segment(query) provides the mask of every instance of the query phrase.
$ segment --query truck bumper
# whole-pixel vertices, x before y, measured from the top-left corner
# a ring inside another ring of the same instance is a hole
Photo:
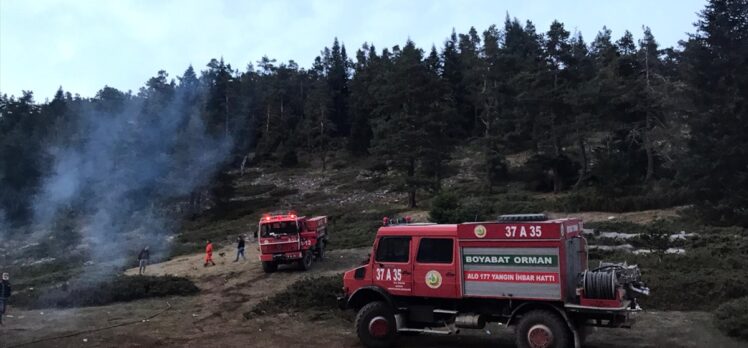
[[[603,325],[592,325],[590,326],[616,327],[631,328],[636,321],[637,314],[643,310],[634,302],[632,307],[631,301],[626,301],[624,305],[620,307],[598,307],[569,304],[565,304],[565,310],[590,319],[601,319],[607,324]]]
[[[296,261],[302,258],[302,252],[299,251],[295,252],[282,253],[268,254],[261,254],[259,257],[261,261],[271,261],[280,263],[291,262]]]

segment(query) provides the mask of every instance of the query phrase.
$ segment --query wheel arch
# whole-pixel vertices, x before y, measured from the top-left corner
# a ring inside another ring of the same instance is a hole
[[[387,303],[392,306],[393,302],[392,297],[383,289],[379,287],[373,286],[366,286],[358,289],[352,294],[348,300],[347,304],[348,308],[352,308],[357,311],[367,304],[371,302],[378,301],[382,301]]]

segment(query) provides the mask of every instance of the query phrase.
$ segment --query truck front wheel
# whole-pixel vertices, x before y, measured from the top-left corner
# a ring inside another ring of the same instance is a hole
[[[384,302],[378,301],[369,303],[359,310],[355,322],[355,326],[358,337],[365,347],[372,348],[383,348],[390,347],[394,342],[396,335],[396,323],[394,314],[392,308]]]
[[[263,271],[266,273],[272,273],[276,271],[277,269],[277,263],[276,263],[272,261],[263,261],[262,264]]]
[[[555,313],[545,310],[534,310],[524,314],[520,320],[516,328],[516,346],[522,348],[565,348],[569,346],[570,338],[570,333],[564,321]]]
[[[304,271],[305,271],[310,269],[312,265],[313,259],[313,255],[311,250],[308,250],[303,252],[302,259],[298,260],[299,268]]]

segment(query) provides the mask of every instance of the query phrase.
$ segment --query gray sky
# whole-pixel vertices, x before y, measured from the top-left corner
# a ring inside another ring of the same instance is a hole
[[[690,32],[694,31],[692,24],[705,4],[704,0],[616,0],[572,0],[402,1],[351,0],[285,1],[109,0],[0,0],[0,92],[19,96],[21,90],[33,90],[38,102],[51,97],[60,85],[67,91],[91,97],[106,84],[119,89],[136,91],[159,70],[164,69],[173,77],[181,74],[189,64],[201,71],[211,58],[222,57],[234,67],[244,71],[247,64],[267,55],[280,61],[295,60],[301,67],[309,67],[324,46],[330,46],[336,36],[344,43],[351,58],[363,42],[373,42],[378,49],[404,43],[409,36],[420,47],[427,49],[434,43],[439,49],[454,27],[458,33],[464,33],[473,25],[480,33],[492,24],[502,25],[507,12],[522,21],[530,19],[540,32],[545,32],[554,18],[563,22],[568,30],[581,32],[588,43],[605,24],[612,30],[614,38],[620,37],[627,28],[640,38],[642,25],[649,25],[661,46],[674,46]]]

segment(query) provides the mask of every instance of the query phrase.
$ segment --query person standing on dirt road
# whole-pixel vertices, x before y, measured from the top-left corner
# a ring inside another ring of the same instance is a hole
[[[238,244],[237,245],[237,253],[236,258],[233,262],[238,262],[240,255],[243,260],[246,260],[245,253],[245,241],[243,236],[239,236],[237,240]]]
[[[11,286],[9,280],[9,273],[2,273],[2,280],[0,280],[0,325],[3,325],[2,318],[5,313],[8,299],[11,295]]]
[[[212,258],[213,250],[213,245],[210,240],[207,240],[205,251],[206,253],[204,267],[208,267],[208,264],[213,264],[211,265],[215,266],[215,264]]]
[[[147,264],[148,264],[149,260],[149,248],[150,247],[146,246],[140,252],[138,256],[139,266],[139,274],[141,275],[145,273]]]

